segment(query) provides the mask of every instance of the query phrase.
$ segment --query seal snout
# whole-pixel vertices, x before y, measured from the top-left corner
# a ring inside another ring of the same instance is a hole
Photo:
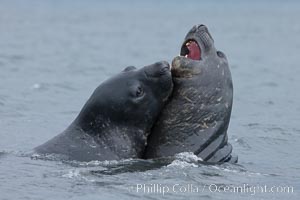
[[[211,35],[209,33],[207,26],[203,25],[205,24],[199,24],[201,25],[196,25],[191,29],[187,35],[194,33],[196,33],[205,32],[209,34],[210,36],[211,38]]]
[[[207,30],[207,27],[203,24],[199,24],[194,26],[193,27],[191,30],[191,32],[194,31],[196,32],[200,30]]]
[[[159,69],[157,70],[159,70],[161,75],[162,75],[169,72],[170,71],[170,67],[169,63],[165,61],[162,61],[158,63],[158,65]]]
[[[213,46],[214,41],[209,32],[207,27],[205,25],[201,24],[202,25],[195,25],[188,33],[185,38],[185,40],[181,48],[180,55],[193,60],[201,60],[204,54],[210,50]]]
[[[167,71],[170,70],[170,66],[168,62],[166,61],[159,61],[161,62],[157,62],[156,65],[159,69],[160,68],[159,70],[163,71]]]
[[[159,77],[170,73],[170,66],[168,62],[164,61],[159,61],[161,62],[157,62],[152,65],[151,65],[147,67],[145,73],[146,71],[147,76],[152,77],[154,77],[159,78]]]

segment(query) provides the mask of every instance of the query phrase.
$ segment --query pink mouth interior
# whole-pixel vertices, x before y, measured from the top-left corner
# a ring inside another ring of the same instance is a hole
[[[197,43],[195,41],[191,41],[187,43],[186,44],[187,49],[188,47],[189,53],[187,54],[187,58],[189,58],[195,60],[200,60],[201,56],[201,52],[199,47]]]

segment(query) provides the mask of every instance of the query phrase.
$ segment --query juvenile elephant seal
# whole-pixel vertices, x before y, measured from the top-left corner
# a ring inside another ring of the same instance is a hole
[[[225,55],[214,47],[214,41],[205,25],[197,25],[192,28],[186,36],[181,49],[180,56],[174,58],[172,64],[172,73],[174,85],[173,93],[163,110],[148,139],[148,144],[144,157],[149,158],[171,156],[177,153],[184,152],[193,152],[205,161],[214,162],[228,161],[231,157],[232,146],[227,141],[227,130],[230,119],[233,95],[233,89],[231,75]]]
[[[130,158],[140,158],[144,150],[147,141],[147,137],[165,102],[172,90],[172,79],[169,64],[166,62],[159,62],[145,67],[138,70],[132,66],[125,68],[123,72],[103,82],[94,92],[82,109],[77,117],[66,130],[41,146],[36,147],[35,151],[40,154],[57,154],[62,155],[64,159],[83,161],[100,160],[114,160]]]

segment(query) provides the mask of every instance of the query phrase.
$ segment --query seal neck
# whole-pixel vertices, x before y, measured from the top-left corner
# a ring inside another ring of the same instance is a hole
[[[95,141],[97,143],[101,145],[103,149],[108,149],[119,157],[122,158],[140,158],[145,149],[147,141],[147,135],[150,131],[143,130],[137,127],[133,127],[126,125],[116,124],[108,120],[99,117],[93,121],[82,121],[80,117],[75,119],[70,128],[77,129],[75,130],[80,130],[80,134],[87,134],[91,136]]]

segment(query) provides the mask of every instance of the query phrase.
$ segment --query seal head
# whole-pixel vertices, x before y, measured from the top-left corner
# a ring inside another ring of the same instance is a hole
[[[169,64],[163,61],[142,68],[138,70],[132,66],[127,67],[120,73],[105,81],[97,88],[86,103],[77,117],[69,127],[65,131],[39,147],[35,148],[35,151],[40,154],[58,154],[63,155],[65,159],[82,161],[101,160],[114,160],[130,158],[140,158],[144,150],[150,130],[158,116],[172,90],[172,79]]]

